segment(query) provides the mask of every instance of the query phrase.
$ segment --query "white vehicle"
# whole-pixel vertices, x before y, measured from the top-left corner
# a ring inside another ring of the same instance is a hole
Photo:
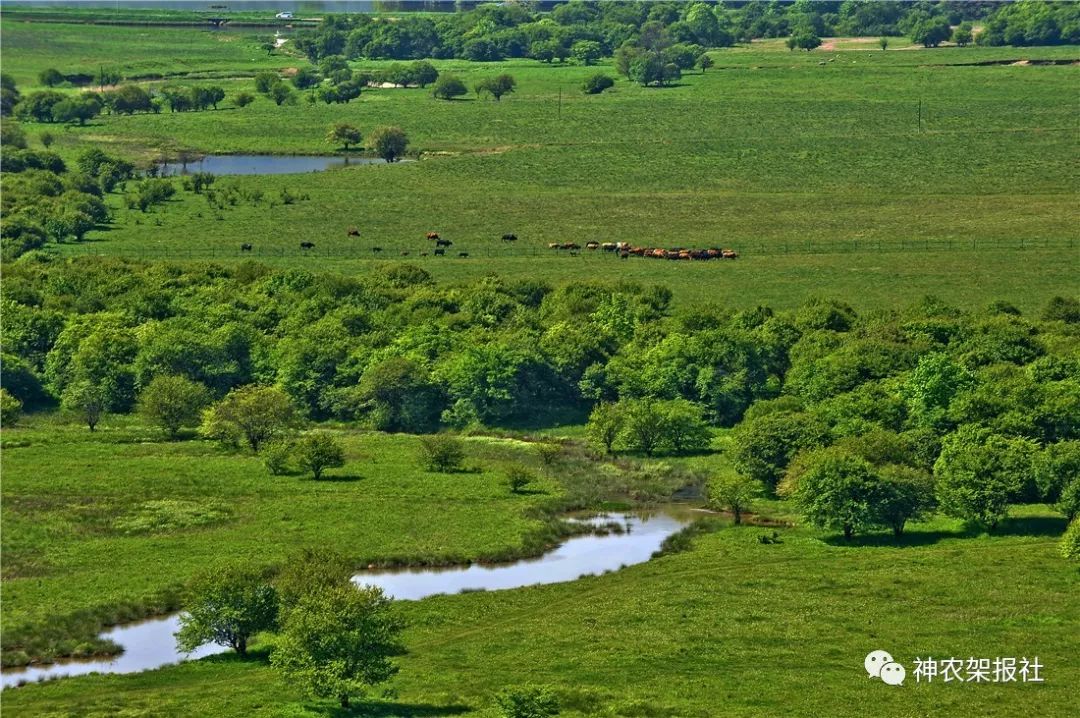
[[[294,19],[294,12],[284,11],[276,14],[275,19]]]

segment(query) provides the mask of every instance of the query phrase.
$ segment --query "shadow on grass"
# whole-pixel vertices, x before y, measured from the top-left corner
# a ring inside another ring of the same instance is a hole
[[[885,532],[855,536],[849,540],[844,538],[841,534],[834,535],[824,538],[823,542],[829,545],[841,547],[888,547],[892,548],[933,545],[943,540],[949,539],[972,538],[979,535],[980,531],[975,528],[968,528],[958,531],[943,531],[939,530],[925,531],[910,530],[898,537],[889,532]]]
[[[364,479],[362,475],[350,474],[339,475],[337,474],[324,474],[318,479],[310,479],[322,483],[351,482],[360,481]]]
[[[548,495],[548,491],[540,489],[530,489],[522,488],[524,489],[512,490],[511,493],[512,495],[521,496],[525,496]]]
[[[442,706],[426,704],[417,704],[377,701],[357,701],[348,709],[338,706],[312,705],[306,706],[315,712],[320,712],[324,715],[334,718],[365,716],[376,718],[416,718],[459,715],[472,711],[471,707],[459,704]]]
[[[1044,516],[1034,516],[1032,517],[1011,517],[1004,520],[990,535],[995,536],[1048,536],[1059,537],[1064,533],[1068,522],[1064,517]]]

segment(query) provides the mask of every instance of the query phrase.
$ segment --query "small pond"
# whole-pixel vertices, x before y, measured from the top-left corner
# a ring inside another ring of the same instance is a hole
[[[658,550],[665,539],[690,523],[695,517],[690,510],[666,509],[662,511],[632,514],[607,514],[587,519],[576,519],[598,527],[617,522],[623,531],[574,536],[542,556],[505,564],[429,569],[399,569],[363,571],[352,578],[357,584],[378,586],[397,600],[416,600],[438,594],[453,594],[471,590],[498,590],[571,581],[586,575],[596,575],[647,561]],[[188,655],[176,650],[174,634],[179,629],[179,616],[175,615],[114,627],[101,635],[123,647],[123,653],[109,660],[69,661],[47,665],[5,670],[0,677],[0,686],[5,688],[24,682],[94,673],[135,673],[223,652],[229,649],[211,644],[205,645]]]
[[[252,155],[233,154],[235,155],[210,155],[186,162],[168,162],[159,164],[159,173],[163,176],[185,175],[202,172],[218,175],[258,175],[291,174],[326,171],[335,168],[386,163],[384,159],[365,157],[330,156]]]

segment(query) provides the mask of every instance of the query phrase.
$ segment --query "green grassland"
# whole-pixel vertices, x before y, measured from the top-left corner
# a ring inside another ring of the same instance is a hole
[[[566,584],[434,598],[398,606],[409,624],[400,675],[391,683],[396,696],[391,702],[376,698],[359,708],[359,714],[388,716],[495,715],[491,695],[504,686],[532,682],[556,684],[567,716],[757,716],[761,715],[906,716],[944,714],[1012,716],[1036,706],[1038,716],[1070,716],[1077,673],[1075,637],[1077,573],[1056,556],[1054,537],[1063,522],[1039,507],[1022,508],[997,537],[971,536],[952,521],[938,520],[913,527],[904,545],[838,545],[834,538],[804,529],[783,529],[783,544],[759,544],[760,528],[727,526],[696,539],[690,550],[611,574]],[[138,675],[76,678],[4,692],[5,711],[20,716],[346,715],[327,703],[308,701],[283,682],[266,664],[266,640],[246,662],[230,655]],[[1040,656],[1045,684],[916,684],[910,670],[916,656]],[[909,667],[908,684],[895,690],[865,677],[862,656],[883,646]]]
[[[372,561],[387,563],[452,563],[532,552],[525,537],[544,528],[534,509],[558,490],[547,479],[532,494],[515,497],[506,487],[502,469],[510,460],[532,461],[529,446],[516,441],[470,440],[470,472],[438,475],[420,470],[416,436],[343,432],[348,463],[317,483],[305,476],[270,476],[257,456],[225,452],[206,442],[164,442],[159,432],[119,416],[96,435],[43,414],[25,422],[26,426],[3,430],[4,621],[7,628],[42,624],[77,611],[133,603],[155,592],[184,585],[209,562],[220,559],[250,562],[262,566],[280,565],[288,551],[307,545],[332,546],[362,566]]]
[[[373,245],[395,258],[427,250],[422,235],[436,229],[472,257],[462,268],[434,270],[448,275],[535,271],[556,281],[568,274],[622,275],[623,265],[544,261],[547,242],[620,240],[655,246],[732,246],[745,257],[814,251],[833,255],[805,260],[822,268],[798,294],[849,292],[850,281],[830,286],[824,277],[844,277],[862,261],[900,267],[906,275],[925,267],[912,284],[949,291],[958,279],[970,286],[971,270],[993,265],[988,295],[1016,283],[1033,305],[1072,288],[1059,278],[1077,270],[1077,204],[1075,65],[976,65],[981,62],[1072,59],[1077,48],[957,48],[790,53],[757,42],[752,47],[715,51],[716,69],[686,75],[676,88],[642,88],[623,80],[602,96],[584,96],[578,88],[583,77],[611,66],[547,65],[526,59],[498,63],[438,62],[439,69],[460,75],[467,85],[501,71],[515,75],[519,91],[499,102],[469,98],[447,103],[420,89],[372,89],[348,105],[307,104],[278,107],[263,97],[241,111],[227,100],[218,112],[100,117],[82,128],[28,127],[32,136],[46,128],[58,136],[54,148],[70,159],[87,146],[101,146],[147,161],[185,151],[317,154],[335,150],[323,140],[330,123],[348,121],[366,131],[383,124],[402,125],[423,161],[395,166],[363,166],[316,174],[228,179],[228,183],[274,196],[284,188],[310,197],[294,204],[244,204],[218,211],[188,192],[148,214],[124,209],[115,196],[116,222],[81,246],[61,249],[181,259],[231,258],[244,241],[255,245],[254,257],[299,260],[298,241],[315,241],[323,265],[368,256]],[[178,51],[139,55],[139,73],[213,70],[224,77],[270,66],[301,66],[305,59],[259,52],[256,35],[222,35],[192,30],[21,24],[4,23],[5,58],[16,77],[32,76],[44,61],[28,49],[56,32],[61,52],[47,55],[60,68],[85,64],[76,50],[100,31],[137,38],[180,38]],[[659,278],[700,297],[701,272],[650,265],[628,271]],[[771,256],[739,291],[785,282],[784,267],[802,260]],[[232,94],[252,88],[249,78],[214,80]],[[904,255],[855,260],[846,253],[877,255],[892,247]],[[498,242],[505,231],[521,237],[512,248]],[[1019,253],[1021,247],[1050,247],[1045,254]],[[350,226],[361,228],[360,241],[344,236]],[[99,52],[123,53],[120,41]],[[911,259],[927,249],[943,253]],[[1007,247],[1009,256],[986,254]]]

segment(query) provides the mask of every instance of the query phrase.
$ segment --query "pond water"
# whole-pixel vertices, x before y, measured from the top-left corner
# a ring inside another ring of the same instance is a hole
[[[608,514],[580,520],[598,527],[617,522],[624,530],[600,535],[589,534],[574,536],[542,556],[499,565],[428,569],[400,569],[364,571],[352,577],[357,584],[378,586],[396,600],[416,600],[438,594],[452,594],[470,590],[499,590],[569,581],[588,575],[594,575],[647,561],[668,537],[694,520],[691,511],[667,509],[662,511],[633,514]],[[70,661],[20,669],[6,669],[0,675],[0,686],[5,688],[25,682],[95,673],[134,673],[225,652],[227,648],[211,644],[205,645],[188,655],[176,650],[174,635],[179,628],[179,615],[175,615],[114,627],[101,635],[123,647],[123,653],[109,660]]]
[[[380,158],[332,156],[237,155],[210,155],[187,162],[168,162],[159,165],[159,171],[162,176],[186,175],[198,172],[205,172],[217,175],[257,175],[290,174],[324,171],[335,168],[360,165],[385,164],[385,160]]]

